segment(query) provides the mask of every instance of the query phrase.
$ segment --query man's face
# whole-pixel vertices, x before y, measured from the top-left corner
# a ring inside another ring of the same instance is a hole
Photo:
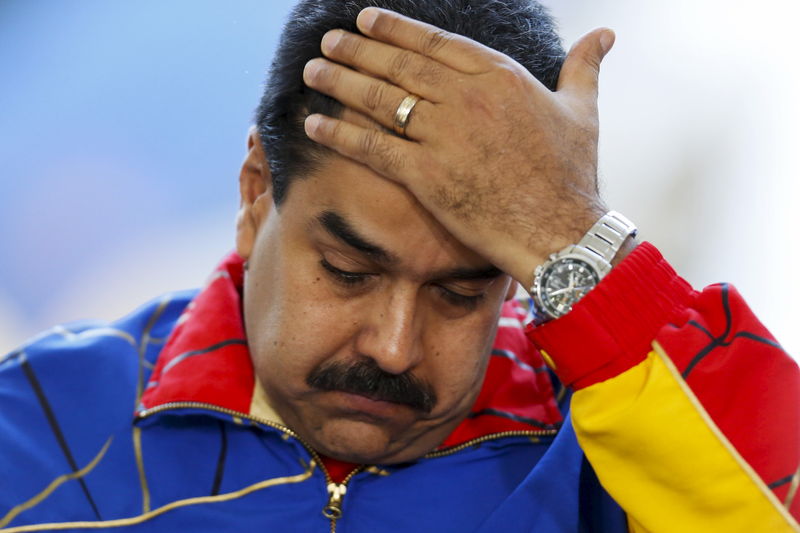
[[[356,463],[392,463],[412,460],[435,448],[467,414],[481,387],[500,309],[510,281],[482,258],[453,239],[405,189],[382,178],[364,166],[332,154],[313,175],[294,181],[279,211],[273,208],[261,218],[249,260],[244,290],[245,323],[255,371],[273,407],[285,423],[322,454]]]

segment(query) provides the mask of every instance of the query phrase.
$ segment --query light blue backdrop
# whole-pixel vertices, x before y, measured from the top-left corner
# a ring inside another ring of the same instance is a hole
[[[245,133],[261,90],[265,72],[291,1],[255,1],[217,2],[196,0],[120,2],[85,0],[78,2],[3,0],[0,4],[0,295],[20,323],[44,326],[49,317],[43,306],[99,257],[133,241],[142,242],[171,225],[183,223],[202,212],[224,212],[231,221],[237,204],[236,173],[244,152]]]

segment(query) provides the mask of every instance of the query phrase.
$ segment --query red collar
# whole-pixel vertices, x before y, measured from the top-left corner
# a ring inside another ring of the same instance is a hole
[[[240,297],[243,280],[243,260],[233,252],[223,260],[204,288],[187,307],[178,321],[158,359],[143,396],[141,409],[150,409],[171,402],[196,402],[208,404],[249,415],[254,404],[255,378],[245,338]],[[554,401],[551,383],[542,358],[525,336],[521,321],[525,313],[517,302],[508,302],[503,307],[501,320],[484,383],[470,414],[448,437],[439,448],[445,448],[493,433],[555,428],[563,419]]]

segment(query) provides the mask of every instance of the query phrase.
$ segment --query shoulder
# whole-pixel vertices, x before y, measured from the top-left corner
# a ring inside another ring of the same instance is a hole
[[[101,359],[108,364],[115,360],[115,354],[139,353],[142,348],[162,343],[169,334],[184,309],[190,302],[196,290],[167,293],[143,305],[125,317],[113,322],[84,320],[55,326],[30,339],[12,352],[0,358],[0,379],[9,379],[15,368],[29,364],[37,366],[80,366],[89,361]]]
[[[183,311],[189,304],[196,290],[168,294],[149,302],[122,319],[112,322],[86,321],[57,326],[42,333],[0,359],[0,451],[0,476],[15,488],[13,492],[0,491],[0,528],[5,510],[37,496],[47,484],[66,480],[65,475],[80,476],[79,469],[91,465],[99,450],[105,450],[109,441],[130,434],[136,402],[159,351]],[[68,501],[78,485],[71,485],[60,492]],[[74,501],[83,501],[79,494]]]
[[[136,393],[152,368],[152,363],[183,310],[189,303],[196,291],[184,291],[166,295],[149,302],[122,319],[113,322],[85,321],[56,326],[42,333],[0,359],[0,405],[4,406],[0,415],[0,434],[15,434],[47,423],[54,416],[64,425],[79,423],[91,417],[94,423],[127,411],[129,416],[133,412]]]

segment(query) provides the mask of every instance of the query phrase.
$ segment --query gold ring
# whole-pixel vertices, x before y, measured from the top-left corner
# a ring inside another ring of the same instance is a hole
[[[393,130],[398,134],[405,137],[405,131],[411,114],[416,104],[420,101],[421,97],[413,94],[409,94],[402,100],[397,109],[394,117]]]

